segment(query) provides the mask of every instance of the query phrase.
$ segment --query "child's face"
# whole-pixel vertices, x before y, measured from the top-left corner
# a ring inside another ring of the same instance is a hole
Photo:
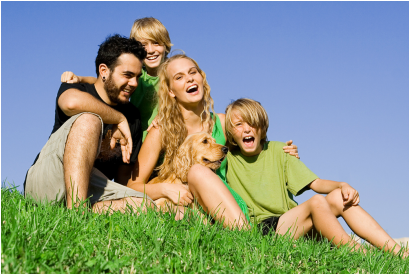
[[[161,65],[165,58],[165,47],[164,45],[160,45],[158,42],[150,40],[142,39],[140,41],[144,47],[147,52],[147,56],[144,61],[145,66],[150,69],[156,69]]]
[[[261,138],[261,129],[254,128],[244,121],[240,115],[237,111],[233,110],[232,113],[233,133],[232,133],[233,138],[238,145],[240,149],[242,154],[246,156],[253,156],[258,154],[262,151]]]

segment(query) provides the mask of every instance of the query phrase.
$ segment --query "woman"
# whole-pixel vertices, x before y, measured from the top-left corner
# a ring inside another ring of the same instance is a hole
[[[160,127],[151,129],[142,146],[138,158],[138,164],[134,168],[133,175],[127,186],[133,189],[146,193],[154,200],[165,197],[176,204],[183,205],[189,204],[195,198],[205,211],[212,215],[215,219],[221,221],[225,227],[231,228],[236,227],[241,228],[248,225],[247,218],[247,207],[243,200],[225,183],[225,174],[226,160],[222,164],[216,175],[208,168],[197,164],[192,167],[188,174],[188,185],[163,183],[146,185],[162,152],[164,153],[164,162],[160,167],[160,169],[169,164],[177,150],[187,136],[199,132],[208,132],[216,139],[217,143],[225,144],[225,114],[213,115],[213,100],[210,94],[210,88],[206,80],[206,76],[194,60],[184,55],[175,55],[164,62],[159,71],[160,82],[158,94],[159,98],[158,121]],[[184,213],[177,215],[175,219],[181,219]]]

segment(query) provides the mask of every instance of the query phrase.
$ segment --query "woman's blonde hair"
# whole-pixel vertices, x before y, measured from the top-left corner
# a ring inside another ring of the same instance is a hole
[[[172,163],[178,148],[184,141],[188,133],[177,99],[169,95],[170,87],[170,79],[167,71],[169,64],[175,60],[184,58],[193,62],[196,68],[201,75],[203,79],[204,97],[203,95],[202,103],[204,110],[201,116],[203,126],[208,128],[207,132],[211,134],[215,123],[216,115],[214,111],[214,102],[210,94],[210,87],[206,79],[206,74],[199,67],[196,61],[189,57],[183,54],[179,54],[171,57],[164,62],[159,68],[158,74],[160,81],[159,80],[158,101],[158,124],[160,125],[161,137],[161,144],[164,154],[164,162],[159,168],[159,176],[166,176],[173,171],[166,170],[173,166]],[[211,118],[211,110],[215,114]]]
[[[263,145],[267,140],[267,132],[269,125],[268,115],[265,110],[260,103],[254,100],[245,98],[241,98],[228,105],[225,112],[226,114],[225,124],[226,134],[228,142],[228,146],[230,150],[236,149],[238,146],[233,138],[232,132],[234,131],[234,126],[232,122],[232,116],[234,111],[241,116],[242,120],[251,126],[257,129],[261,129],[261,144]]]
[[[166,52],[165,57],[170,52],[172,45],[168,32],[164,25],[158,20],[152,17],[147,17],[145,18],[137,19],[134,23],[131,30],[130,37],[135,39],[138,41],[144,39],[158,42],[160,45],[164,45],[166,49],[165,50]]]

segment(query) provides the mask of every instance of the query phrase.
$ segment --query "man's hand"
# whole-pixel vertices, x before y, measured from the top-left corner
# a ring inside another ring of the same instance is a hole
[[[80,79],[78,75],[77,77],[73,72],[69,71],[65,71],[61,76],[61,82],[70,83],[80,83]]]
[[[300,159],[299,155],[298,154],[298,147],[296,145],[292,145],[293,141],[291,140],[286,142],[287,146],[283,147],[284,152],[296,157],[296,158]]]
[[[147,131],[148,133],[153,126],[155,129],[158,129],[159,124],[158,123],[158,117],[156,116],[147,129]]]
[[[359,201],[360,203],[359,193],[352,187],[348,184],[344,182],[343,181],[340,185],[343,201],[344,206],[353,206],[358,205]]]
[[[166,197],[172,201],[175,205],[186,206],[191,203],[192,203],[193,199],[193,195],[191,193],[187,185],[181,184],[175,184],[163,183],[164,187],[164,188],[163,192]]]
[[[122,122],[117,125],[113,125],[112,135],[110,143],[111,149],[115,149],[114,148],[117,142],[121,145],[121,149],[124,163],[128,163],[130,162],[130,158],[132,151],[132,139],[128,123],[126,119],[122,121]]]

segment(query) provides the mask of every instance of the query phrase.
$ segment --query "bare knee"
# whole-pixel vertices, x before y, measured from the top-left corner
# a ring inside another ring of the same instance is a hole
[[[325,197],[321,196],[323,195],[316,194],[311,198],[309,199],[310,205],[312,209],[317,209],[328,208],[329,206],[329,205]]]
[[[199,184],[205,180],[203,179],[209,179],[209,177],[216,176],[210,169],[199,164],[194,164],[190,169],[188,173],[188,183],[190,187]]]
[[[342,194],[340,189],[335,189],[326,196],[326,200],[328,203],[332,211],[335,216],[339,216],[342,214],[344,207]]]
[[[98,133],[98,137],[99,136],[102,126],[101,121],[99,117],[93,114],[89,113],[85,113],[83,114],[82,114],[77,118],[73,124],[72,129],[78,129],[83,133]]]

